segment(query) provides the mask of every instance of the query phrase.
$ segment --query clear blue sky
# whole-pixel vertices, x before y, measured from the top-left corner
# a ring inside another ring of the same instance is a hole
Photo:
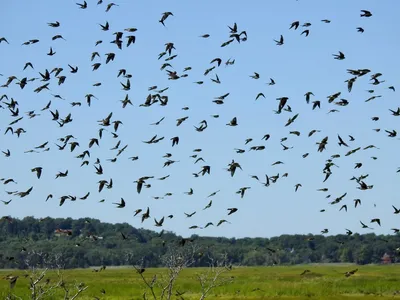
[[[0,37],[5,37],[10,43],[0,43],[0,80],[3,85],[9,76],[33,78],[47,70],[62,66],[66,81],[60,87],[52,74],[48,91],[32,92],[45,82],[29,82],[23,90],[14,82],[0,91],[19,102],[19,115],[25,118],[12,127],[27,130],[20,138],[4,131],[14,119],[4,103],[0,103],[0,151],[11,150],[11,157],[0,156],[0,178],[12,178],[18,182],[0,186],[0,200],[14,200],[7,206],[0,203],[0,214],[21,218],[25,216],[46,217],[92,217],[107,222],[128,222],[134,226],[160,230],[154,226],[154,220],[173,213],[174,218],[165,220],[163,228],[185,236],[192,234],[233,237],[268,237],[282,234],[317,233],[327,227],[332,234],[345,233],[345,228],[362,233],[389,233],[391,228],[400,227],[399,216],[393,214],[392,204],[399,208],[398,138],[389,138],[384,130],[399,130],[399,120],[388,112],[400,106],[398,94],[387,87],[398,87],[399,43],[397,20],[400,4],[396,1],[319,1],[254,1],[246,6],[244,2],[202,1],[157,2],[141,1],[114,1],[118,5],[105,12],[107,1],[98,6],[95,0],[89,0],[87,10],[79,9],[75,1],[1,1]],[[82,160],[74,157],[87,150],[90,138],[98,137],[98,121],[113,112],[112,121],[122,120],[118,138],[112,138],[109,126],[98,146],[92,146],[89,166],[80,167]],[[160,68],[167,56],[157,59],[167,42],[173,42],[178,56],[169,62],[180,76],[189,65],[188,77],[172,81]],[[162,94],[169,97],[168,106],[139,107],[145,100],[151,86],[169,89]],[[113,33],[135,26],[136,43],[126,48],[126,37],[130,33],[124,32],[122,51],[112,44]],[[247,41],[220,47],[229,37],[229,27],[235,23],[249,35]],[[57,139],[71,133],[81,145],[71,153],[68,148],[60,152],[55,145]],[[170,175],[166,181],[148,180],[152,187],[138,195],[133,181],[143,176],[160,177]],[[48,111],[39,111],[50,101],[52,111],[58,110],[62,119],[70,112],[74,121],[60,128]],[[371,69],[370,73],[357,79],[350,94],[345,81],[352,77],[345,69]],[[340,154],[330,178],[324,184],[322,171],[326,159],[335,154]],[[287,171],[289,175],[266,187],[249,176],[256,175],[265,183],[265,174],[282,176]],[[361,191],[350,177],[370,174],[365,183],[374,185],[373,189]],[[345,107],[329,104],[326,97],[337,92],[351,103]],[[91,195],[84,201],[67,202],[60,208],[58,199],[63,195],[84,196],[88,191]],[[131,91],[123,91],[120,82],[126,83],[126,78],[117,78],[118,70],[124,67],[131,76]],[[274,113],[278,106],[277,97],[287,97],[293,112]],[[133,217],[134,209],[150,207],[151,218],[141,224],[139,217]],[[311,23],[309,36],[299,35],[305,28],[288,30],[295,20]],[[109,150],[119,141],[128,147],[115,163],[108,162],[117,152]],[[221,218],[232,223],[205,229],[188,230],[191,225],[203,226],[210,221],[216,225]],[[306,103],[304,93],[312,91],[311,101],[321,100],[321,109],[312,110]],[[113,178],[114,187],[98,193],[97,181]],[[233,158],[243,167],[232,177],[225,169]],[[206,76],[202,75],[214,58],[221,58],[224,63]],[[47,141],[51,151],[40,153],[23,153]],[[202,165],[211,165],[211,175],[195,178],[191,174],[200,171]],[[5,191],[24,191],[32,186],[34,191],[25,198],[9,195]],[[375,86],[370,84],[370,75],[379,72],[385,82]],[[349,150],[375,144],[379,149],[362,150],[350,156],[344,156]],[[96,175],[93,165],[97,157],[101,160],[105,175]],[[318,153],[316,143],[329,136],[326,152]],[[191,156],[196,148],[204,149],[198,155],[206,161],[195,164]],[[164,153],[171,153],[176,163],[164,168]],[[156,144],[141,143],[156,134],[165,139]],[[128,92],[133,105],[123,109],[120,102]],[[194,130],[201,120],[207,120],[208,128],[201,133]],[[214,98],[229,92],[224,105],[215,105]],[[42,179],[37,179],[30,169],[39,166],[43,167]],[[211,199],[206,196],[219,189],[210,209],[202,211]],[[166,28],[158,22],[163,12],[174,13],[165,22]],[[122,197],[126,200],[126,208],[118,209],[112,204]],[[235,192],[246,185],[251,187],[242,199]],[[339,205],[328,204],[346,191],[347,195]],[[105,64],[105,53],[116,53],[115,61]],[[337,133],[349,144],[349,148],[338,146]],[[85,95],[91,93],[96,96],[89,108],[86,103]],[[360,17],[361,9],[370,10],[374,16],[368,18]],[[69,169],[68,177],[55,179],[55,174]],[[170,137],[180,136],[179,145],[171,147]],[[280,139],[287,136],[284,144],[294,148],[283,152]],[[266,145],[263,151],[248,151],[250,146]],[[282,33],[286,42],[281,47],[274,44]],[[238,127],[225,126],[233,117],[237,117]],[[39,39],[40,43],[24,46],[20,44],[32,39]],[[345,60],[335,60],[331,54],[345,53]],[[286,121],[298,113],[298,119],[286,128]],[[24,113],[32,110],[41,115],[31,119]],[[381,218],[382,227],[370,223],[371,218]],[[68,64],[79,67],[77,74],[70,74]],[[152,198],[170,192],[173,196],[158,200]],[[235,214],[227,217],[227,208],[239,208]],[[177,128],[176,119],[187,116],[187,120]],[[57,28],[48,27],[47,23],[58,21],[62,24]],[[353,201],[356,197],[362,200],[361,206],[354,208]],[[371,226],[373,230],[361,229],[359,221]],[[224,61],[235,58],[235,64],[225,67]],[[98,71],[92,71],[92,63],[102,63]],[[98,51],[101,57],[89,60],[93,51]],[[110,25],[110,31],[102,31],[99,24]],[[383,95],[373,101],[365,102],[371,95]],[[348,212],[338,211],[342,204],[348,204]],[[30,60],[35,70],[22,68]],[[311,137],[306,136],[313,129],[322,130]],[[222,84],[211,82],[217,73]],[[272,136],[267,142],[260,139],[267,133]],[[258,80],[252,79],[253,71],[261,74]],[[233,148],[246,149],[245,153],[237,154]],[[82,102],[82,106],[71,107],[70,102]],[[150,125],[163,117],[163,121],[159,126]],[[183,214],[198,211],[191,219]],[[353,169],[357,162],[363,162],[361,169]],[[51,40],[59,33],[66,39]],[[261,91],[267,98],[254,99]],[[130,156],[140,156],[138,161],[129,161]],[[298,182],[303,185],[296,193],[294,187]],[[54,98],[51,94],[60,94],[65,100]],[[48,57],[50,46],[57,53]],[[358,33],[356,27],[364,27],[365,33]],[[185,194],[191,187],[195,192],[190,196]],[[44,202],[48,194],[53,194],[54,198]],[[330,109],[339,109],[336,113],[326,114]],[[246,138],[253,138],[253,142],[245,145]],[[289,131],[299,131],[302,135],[296,136]],[[210,34],[209,39],[199,38],[204,34]],[[271,77],[277,84],[268,86]],[[331,23],[322,23],[321,19],[330,19]],[[277,160],[285,164],[271,166]],[[91,86],[97,82],[103,83],[100,87]],[[316,190],[329,187],[326,193]],[[96,40],[104,41],[95,48]],[[349,134],[356,140],[349,142]],[[205,81],[198,86],[194,81]],[[380,121],[371,121],[377,115]]]

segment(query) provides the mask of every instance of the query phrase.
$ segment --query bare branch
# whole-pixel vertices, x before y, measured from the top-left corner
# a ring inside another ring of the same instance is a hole
[[[88,286],[81,285],[83,284],[81,283],[79,287],[78,285],[78,290],[75,295],[71,298],[69,299],[71,300],[75,300],[79,295],[80,294],[85,291],[88,287]]]
[[[149,289],[154,300],[168,300],[172,299],[177,279],[182,271],[183,270],[194,265],[198,257],[198,247],[194,244],[191,243],[181,247],[177,246],[169,246],[162,258],[163,265],[167,268],[167,271],[160,274],[156,274],[150,283],[143,274],[145,270],[144,265],[144,257],[141,262],[134,267],[141,278],[148,291]],[[224,254],[221,259],[217,260],[208,253],[209,266],[206,272],[201,274],[197,274],[197,278],[200,284],[201,290],[201,295],[200,300],[204,300],[215,287],[221,286],[232,282],[232,277],[227,278],[222,276],[225,272],[231,271],[232,267],[228,262],[228,258],[227,254]],[[144,291],[142,299],[147,300],[147,291]],[[158,295],[156,294],[155,285],[159,287],[160,291]],[[176,295],[180,297],[183,293],[177,291]]]
[[[139,275],[140,275],[142,280],[145,284],[150,290],[152,294],[154,300],[157,300],[157,298],[154,291],[153,284],[154,286],[153,280],[152,283],[149,283],[146,279],[143,274],[145,269],[142,267],[141,267],[143,264],[143,259],[140,267],[135,266],[135,265],[133,266]],[[146,298],[146,294],[144,294],[144,298]]]
[[[52,295],[55,290],[60,288],[64,290],[64,300],[70,300],[77,299],[80,294],[89,288],[82,283],[75,285],[76,293],[70,298],[70,291],[67,287],[64,278],[62,270],[65,269],[65,262],[62,253],[55,254],[53,257],[44,252],[33,250],[26,253],[23,260],[28,270],[27,269],[25,277],[29,277],[29,288],[31,291],[30,300],[40,300]],[[54,284],[50,284],[50,278],[45,279],[50,268],[55,269],[58,279]],[[10,294],[9,299],[21,298]]]
[[[207,274],[197,274],[197,278],[200,284],[201,290],[201,295],[200,300],[204,300],[213,289],[217,287],[225,285],[233,281],[233,277],[225,278],[220,277],[225,273],[228,272],[232,269],[232,266],[228,263],[227,254],[224,254],[221,260],[216,260],[208,254],[209,264],[209,268]]]

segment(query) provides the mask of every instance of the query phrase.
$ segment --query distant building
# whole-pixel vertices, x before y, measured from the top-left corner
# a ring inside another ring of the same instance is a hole
[[[392,259],[391,256],[386,253],[382,256],[381,260],[382,264],[390,264],[392,263]]]
[[[72,229],[56,229],[54,232],[54,233],[56,236],[67,235],[72,235]]]

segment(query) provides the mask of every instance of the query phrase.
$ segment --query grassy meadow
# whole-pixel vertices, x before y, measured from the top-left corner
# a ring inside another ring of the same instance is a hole
[[[398,298],[396,291],[400,289],[400,265],[368,265],[364,266],[327,264],[320,265],[279,266],[269,267],[237,267],[223,276],[233,276],[233,282],[225,286],[218,287],[211,292],[208,299],[271,299],[275,298],[290,299],[359,299],[363,298],[376,299],[387,299]],[[77,269],[64,271],[64,279],[69,285],[76,281],[85,283],[89,288],[77,299],[107,299],[111,300],[122,299],[126,300],[133,299],[143,299],[144,285],[140,277],[133,268],[109,268],[101,272],[94,272],[90,269]],[[184,293],[182,298],[173,295],[172,299],[200,299],[200,286],[196,279],[196,274],[206,272],[207,268],[193,268],[182,271],[174,289]],[[0,278],[10,274],[20,276],[13,291],[14,294],[24,299],[29,299],[28,279],[24,278],[25,271],[15,270],[0,270]],[[156,273],[159,278],[166,269],[146,269],[144,276],[150,281]],[[4,299],[7,295],[9,290],[9,283],[3,278],[0,282],[0,299]],[[63,299],[63,293],[57,293],[45,299]],[[55,272],[49,271],[46,278],[50,278],[51,282],[57,279]],[[358,272],[349,277],[344,276],[345,272],[358,268]],[[311,271],[303,276],[299,275],[306,269]],[[105,294],[101,293],[101,289],[105,289]],[[152,299],[148,291],[148,298]]]

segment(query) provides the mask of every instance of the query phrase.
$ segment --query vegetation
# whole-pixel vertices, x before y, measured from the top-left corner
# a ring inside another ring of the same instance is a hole
[[[400,235],[377,236],[373,234],[358,235],[360,234],[330,236],[316,235],[283,235],[279,237],[268,238],[249,238],[237,239],[192,236],[186,240],[168,231],[161,234],[147,230],[134,228],[127,223],[119,224],[112,224],[104,223],[94,219],[56,219],[48,218],[40,220],[30,217],[26,217],[22,220],[14,219],[10,222],[4,218],[0,223],[0,268],[15,268],[26,269],[25,258],[30,251],[46,253],[50,255],[62,255],[66,268],[84,268],[92,266],[112,266],[133,265],[142,260],[144,267],[164,267],[163,258],[170,246],[180,246],[183,240],[195,245],[205,255],[194,262],[191,267],[206,267],[209,263],[208,256],[219,257],[226,253],[228,259],[233,265],[254,266],[289,265],[309,263],[355,263],[360,264],[381,263],[385,252],[389,257],[391,262],[397,262],[399,258],[397,249],[400,244]],[[54,233],[60,229],[64,230],[63,233]]]
[[[47,218],[39,220],[32,217],[21,219],[3,218],[0,224],[0,269],[21,269],[0,271],[0,289],[0,299],[103,299],[180,299],[259,299],[265,297],[284,297],[288,299],[300,299],[312,297],[316,299],[342,299],[347,296],[356,299],[369,295],[386,299],[397,296],[400,269],[396,264],[375,266],[364,264],[381,263],[384,256],[387,262],[397,262],[399,258],[397,248],[400,242],[399,235],[384,236],[354,234],[333,236],[314,235],[284,235],[272,238],[253,238],[235,239],[192,236],[185,239],[170,232],[158,233],[148,230],[134,228],[128,224],[107,224],[94,219],[57,219]],[[257,265],[274,267],[243,267]],[[309,265],[288,266],[305,263]],[[348,263],[358,263],[358,267]],[[311,263],[324,263],[319,265]]]
[[[368,295],[368,299],[376,299],[379,294],[379,299],[393,299],[399,289],[400,268],[396,265],[384,266],[358,266],[342,264],[331,264],[327,265],[312,265],[261,267],[236,267],[230,273],[221,274],[222,278],[228,278],[233,277],[233,283],[215,288],[210,295],[210,299],[261,299],[265,297],[281,297],[285,299],[322,299],[326,300],[335,299],[363,299]],[[84,282],[88,289],[78,297],[83,300],[103,299],[113,300],[120,299],[143,299],[142,295],[147,290],[141,279],[132,267],[128,268],[109,268],[101,272],[94,272],[90,269],[65,270],[64,275],[67,282]],[[174,295],[181,293],[184,300],[200,299],[201,294],[196,275],[207,272],[208,268],[190,268],[183,270],[177,281],[173,299],[183,299]],[[25,299],[29,299],[28,280],[22,276],[15,286],[14,293]],[[165,269],[147,269],[143,274],[150,281],[157,273],[168,271]],[[0,299],[4,299],[8,290],[8,282],[0,279]],[[46,299],[63,299],[63,294],[60,289],[54,296]],[[352,276],[346,277],[344,273],[355,268],[360,269]],[[58,279],[56,272],[49,271],[51,282]],[[0,277],[7,275],[11,271],[0,271]],[[304,275],[299,275],[307,268],[312,271]],[[17,275],[23,275],[25,271],[12,271]]]
[[[61,254],[51,255],[42,252],[30,251],[26,254],[24,261],[26,268],[23,274],[9,273],[2,277],[9,282],[8,291],[4,295],[6,300],[27,299],[34,300],[45,299],[62,298],[65,300],[72,300],[76,299],[90,287],[82,281],[77,281],[77,277],[73,274],[70,279],[66,279],[65,272],[65,261]],[[180,292],[177,288],[177,282],[183,270],[192,265],[199,259],[203,257],[204,253],[198,251],[197,247],[191,243],[180,247],[174,246],[168,246],[168,250],[162,259],[166,269],[165,271],[159,269],[152,277],[151,280],[144,274],[146,270],[143,259],[138,265],[133,265],[136,272],[143,282],[144,290],[142,294],[142,299],[145,300],[151,299],[156,300],[170,300],[176,295],[181,297],[184,293]],[[232,266],[225,255],[218,259],[208,255],[209,267],[205,272],[195,274],[199,284],[200,296],[199,300],[205,300],[215,288],[220,287],[232,282],[233,278],[223,278],[223,274],[232,270]],[[29,295],[25,292],[22,299],[16,290],[17,283],[22,284],[20,278],[28,279],[28,285]],[[104,272],[108,268],[104,265],[97,269],[93,269],[92,272],[99,273]],[[106,294],[105,286],[103,285],[100,291],[102,294]],[[53,271],[56,276],[52,278],[48,271]]]

